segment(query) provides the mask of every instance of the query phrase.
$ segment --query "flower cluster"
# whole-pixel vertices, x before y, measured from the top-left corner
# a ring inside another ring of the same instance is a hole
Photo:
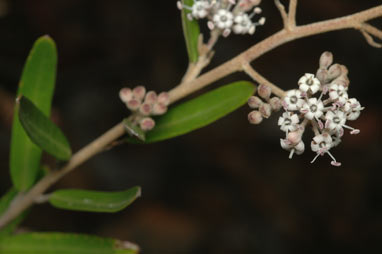
[[[315,135],[311,143],[311,150],[317,154],[311,162],[313,163],[319,155],[328,154],[332,160],[331,164],[340,167],[341,163],[337,162],[329,150],[339,144],[344,133],[344,129],[349,129],[351,134],[358,134],[360,131],[345,124],[349,120],[354,120],[358,118],[362,109],[363,109],[357,99],[348,97],[349,78],[347,77],[348,71],[345,66],[338,64],[332,64],[333,60],[333,55],[329,52],[324,52],[320,58],[319,68],[316,75],[307,73],[299,79],[298,83],[299,89],[295,89],[288,91],[282,101],[282,105],[285,111],[278,121],[279,128],[286,133],[286,138],[281,140],[281,147],[286,150],[290,151],[290,159],[294,153],[299,154],[303,153],[305,148],[302,138],[306,125],[311,124]]]
[[[258,93],[260,97],[255,96],[251,96],[248,100],[248,104],[250,108],[255,109],[248,114],[248,119],[251,124],[258,124],[262,122],[263,118],[269,118],[271,115],[272,111],[278,111],[281,109],[282,105],[281,100],[277,97],[272,97],[271,99],[271,88],[263,84],[261,84],[258,88]]]
[[[207,24],[209,29],[212,30],[216,29],[222,32],[223,36],[227,37],[232,31],[236,34],[254,34],[256,27],[265,23],[265,17],[260,18],[257,22],[253,22],[252,19],[256,14],[260,14],[262,11],[260,7],[254,7],[260,4],[261,0],[194,0],[192,6],[189,6],[178,0],[177,4],[179,9],[185,9],[189,10],[188,19],[198,19],[207,18],[208,22]]]
[[[155,127],[155,121],[149,116],[157,115],[161,115],[165,113],[170,102],[168,92],[163,92],[158,95],[155,91],[148,91],[147,93],[145,87],[141,86],[138,86],[133,89],[127,88],[122,88],[119,93],[120,99],[124,102],[128,109],[132,111],[135,124],[138,124],[143,131],[148,131]]]

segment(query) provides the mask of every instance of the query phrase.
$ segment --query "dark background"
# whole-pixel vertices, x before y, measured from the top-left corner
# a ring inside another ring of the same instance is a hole
[[[342,144],[332,151],[343,167],[332,167],[328,156],[321,157],[313,164],[309,164],[314,155],[306,141],[307,152],[290,160],[287,152],[281,149],[278,140],[284,136],[277,126],[278,113],[258,126],[248,125],[247,116],[250,109],[246,106],[209,126],[172,140],[146,146],[134,145],[123,145],[95,157],[56,184],[54,188],[78,188],[102,190],[119,190],[138,185],[143,187],[143,196],[127,209],[116,214],[94,214],[57,210],[47,205],[36,205],[23,225],[25,230],[76,232],[87,233],[133,241],[139,244],[145,253],[381,253],[382,228],[381,105],[381,75],[382,51],[368,45],[360,33],[353,30],[344,30],[306,38],[283,45],[255,61],[253,65],[260,73],[284,89],[296,88],[298,78],[306,72],[315,72],[320,54],[326,50],[333,51],[335,61],[348,66],[351,83],[349,97],[357,97],[365,108],[358,120],[349,123],[362,131],[356,136],[345,134]],[[74,152],[85,145],[121,120],[128,112],[118,98],[118,92],[121,87],[143,85],[158,92],[171,89],[179,82],[187,66],[187,57],[184,45],[179,14],[174,1],[72,0],[50,1],[46,0],[24,1],[0,0],[0,193],[5,192],[10,186],[8,164],[11,121],[13,101],[23,64],[35,39],[44,34],[52,36],[57,44],[59,55],[57,83],[54,101],[54,117],[70,139]],[[257,29],[254,36],[232,36],[220,40],[216,48],[216,55],[208,69],[220,64],[277,31],[281,28],[281,19],[272,1],[264,1],[261,6],[267,19],[266,25]],[[321,1],[300,1],[297,17],[298,25],[354,13],[380,4],[380,0],[329,0]],[[211,85],[216,87],[230,81],[249,78],[239,72]],[[382,22],[377,20],[371,23],[381,26]]]

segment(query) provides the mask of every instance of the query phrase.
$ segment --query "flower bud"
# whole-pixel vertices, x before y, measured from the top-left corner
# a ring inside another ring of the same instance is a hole
[[[131,111],[135,111],[140,107],[141,103],[138,100],[133,98],[134,99],[132,99],[126,104],[129,110],[130,109]]]
[[[160,115],[164,114],[167,110],[167,106],[163,103],[159,102],[153,105],[152,111],[153,115]]]
[[[331,81],[332,80],[340,76],[341,74],[342,69],[339,64],[335,64],[331,66],[330,67],[328,71],[328,77]]]
[[[134,98],[140,101],[145,97],[146,90],[144,86],[138,86],[133,89],[133,94]]]
[[[158,96],[157,101],[158,103],[162,103],[166,106],[168,106],[170,102],[170,98],[168,93],[166,92],[161,92]]]
[[[256,6],[260,4],[261,0],[241,0],[238,4],[239,7],[241,11],[246,12],[250,10],[254,6]]]
[[[248,104],[250,108],[256,109],[260,107],[263,103],[263,102],[259,97],[255,96],[251,96],[248,100]]]
[[[321,69],[321,68],[317,70],[316,77],[320,82],[321,84],[325,84],[327,83],[329,79],[328,78],[328,71],[325,69]]]
[[[148,91],[150,92],[146,92],[148,93],[146,94],[144,102],[152,105],[153,104],[156,102],[158,96],[157,95],[155,91]]]
[[[278,97],[272,97],[269,101],[270,107],[271,105],[272,110],[277,112],[278,111],[281,109],[282,105],[281,99]]]
[[[253,111],[248,114],[248,119],[251,124],[257,124],[261,123],[263,119],[262,114],[258,111]]]
[[[119,93],[119,96],[122,101],[126,103],[130,100],[131,100],[133,96],[132,92],[130,88],[122,88]]]
[[[333,54],[331,52],[327,51],[325,51],[321,56],[319,62],[320,69],[326,69],[332,64],[333,60]]]
[[[271,92],[272,92],[270,87],[266,85],[262,84],[260,84],[258,88],[258,93],[263,99],[268,100],[270,98]]]
[[[272,109],[271,108],[270,104],[266,103],[264,103],[260,106],[259,110],[261,114],[264,118],[269,118],[271,114]]]
[[[142,103],[144,104],[141,104],[139,108],[139,112],[143,115],[146,116],[150,114],[152,110],[152,108],[151,104],[147,103]]]
[[[341,75],[343,76],[347,76],[348,74],[348,70],[346,66],[344,65],[340,65],[341,71]]]
[[[141,129],[144,131],[148,131],[154,128],[155,124],[155,122],[152,118],[148,117],[146,117],[141,120],[139,124]]]
[[[299,131],[292,131],[294,132],[289,132],[287,135],[286,139],[291,143],[289,144],[296,145],[301,141],[301,132]]]

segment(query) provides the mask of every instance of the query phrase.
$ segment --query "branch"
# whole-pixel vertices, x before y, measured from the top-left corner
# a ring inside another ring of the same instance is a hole
[[[34,202],[39,201],[38,197],[39,197],[51,186],[65,175],[86,161],[90,158],[102,151],[113,141],[117,139],[121,136],[125,134],[125,129],[123,123],[119,123],[111,129],[73,155],[71,159],[68,161],[64,167],[56,171],[52,171],[42,179],[28,191],[25,195],[21,195],[0,218],[0,229],[6,225],[12,220],[17,217],[20,213],[32,205]]]
[[[296,22],[295,18],[296,16],[297,0],[289,0],[289,4],[288,13],[286,11],[284,5],[279,1],[281,0],[274,0],[275,4],[279,11],[283,21],[284,29],[289,31],[294,29],[296,26]]]
[[[280,88],[274,84],[270,82],[253,69],[249,63],[248,62],[243,64],[243,69],[249,76],[260,84],[262,84],[266,85],[271,88],[272,93],[281,98],[283,98],[285,95],[285,91]]]
[[[287,28],[288,26],[288,15],[283,4],[279,1],[281,0],[274,0],[275,4],[279,11],[284,25],[284,28]]]
[[[378,38],[378,39],[382,40],[382,31],[371,25],[366,23],[362,23],[357,28],[362,34],[370,45],[374,47],[381,48],[382,46],[382,44],[380,43],[375,42],[373,36]]]
[[[239,55],[204,74],[192,81],[183,83],[180,84],[169,92],[171,101],[172,103],[218,80],[232,73],[242,70],[242,63],[251,62],[264,54],[285,43],[301,38],[332,31],[351,28],[359,30],[359,27],[367,21],[382,16],[382,5],[360,12],[339,18],[332,19],[301,26],[297,26],[292,30],[286,30],[285,28],[271,36],[256,44]]]

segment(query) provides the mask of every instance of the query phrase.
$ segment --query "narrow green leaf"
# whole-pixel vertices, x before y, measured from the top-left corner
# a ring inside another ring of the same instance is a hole
[[[11,188],[6,194],[1,197],[0,202],[0,216],[5,212],[10,205],[12,201],[16,196],[19,193],[14,189],[16,188]],[[1,238],[12,233],[25,217],[26,213],[27,212],[23,212],[23,213],[10,222],[9,224],[0,230],[0,238]]]
[[[254,93],[255,89],[254,85],[252,83],[244,81],[239,81],[216,89],[206,93],[196,98],[174,107],[170,108],[168,112],[164,115],[156,118],[156,125],[154,129],[146,134],[146,143],[151,143],[175,137],[192,131],[205,126],[217,120],[235,110],[246,103],[249,97]]]
[[[107,238],[103,238],[95,236],[75,234],[59,233],[26,233],[13,236],[10,236],[0,239],[0,253],[3,254],[133,254],[138,253],[139,249],[138,246],[132,243]]]
[[[63,209],[79,211],[98,212],[108,212],[110,213],[117,212],[125,208],[141,195],[141,187],[134,187],[125,191],[117,192],[108,192],[92,191],[72,189],[68,190],[61,190],[55,191],[49,198],[49,203],[55,207]]]
[[[49,36],[43,36],[36,41],[26,61],[19,85],[18,95],[22,94],[30,99],[46,116],[50,116],[51,103],[54,90],[56,75],[57,55],[55,43]],[[34,144],[28,138],[21,125],[18,118],[18,105],[16,105],[14,115],[12,131],[10,155],[10,168],[12,181],[17,190],[21,191],[25,191],[31,187],[34,183],[39,170],[39,165],[42,151]]]
[[[42,149],[56,158],[60,160],[68,160],[71,156],[71,151],[69,143],[67,139],[60,129],[48,118],[27,98],[23,96],[19,100],[19,119],[24,129],[31,140]]]
[[[138,139],[138,140],[145,141],[145,134],[139,127],[139,126],[133,124],[129,119],[130,118],[127,118],[123,120],[124,125],[127,133],[132,137],[134,137]]]
[[[184,9],[183,7],[181,16],[182,18],[182,24],[185,41],[189,58],[189,61],[193,63],[197,62],[199,56],[198,49],[198,43],[200,31],[199,25],[196,19],[190,20],[188,19],[187,15],[190,14],[190,10]],[[182,1],[185,5],[189,6],[191,6],[194,4],[194,0],[184,0]]]

